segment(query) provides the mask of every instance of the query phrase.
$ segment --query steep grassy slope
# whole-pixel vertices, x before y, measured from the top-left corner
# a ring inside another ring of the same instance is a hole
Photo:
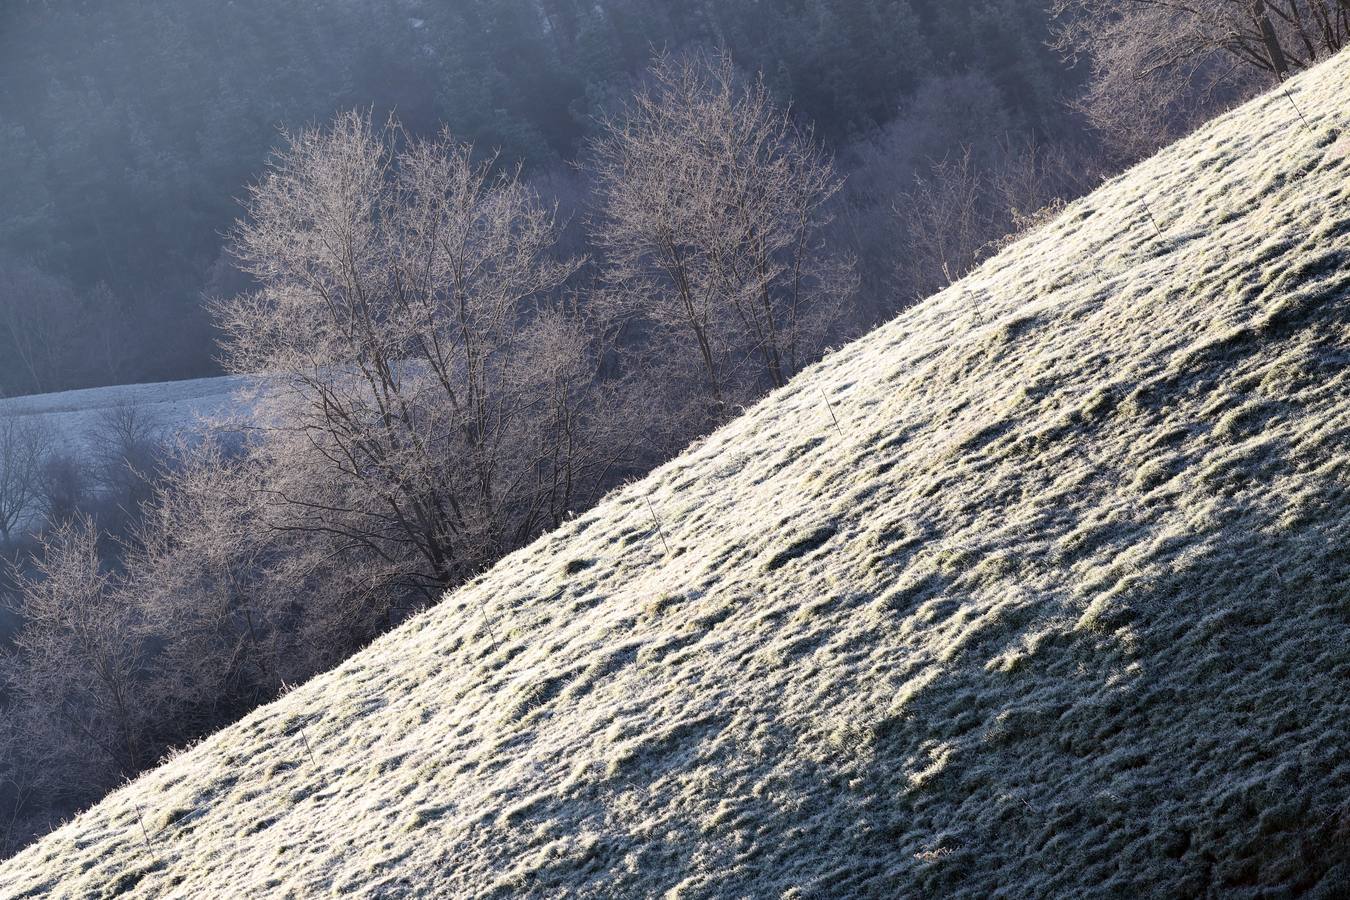
[[[1290,86],[1307,126],[1282,92],[1260,99],[1099,190],[965,280],[827,360],[674,462],[521,552],[360,655],[152,772],[0,867],[4,896],[431,895],[976,896],[1342,895],[1350,881],[1350,145],[1343,135],[1350,57],[1344,55]]]

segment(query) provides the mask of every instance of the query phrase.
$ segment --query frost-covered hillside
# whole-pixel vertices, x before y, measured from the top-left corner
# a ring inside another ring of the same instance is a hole
[[[1344,896],[1350,883],[1350,162],[1346,117],[1350,60],[1345,54],[1117,178],[953,287],[818,365],[686,454],[524,550],[346,663],[151,772],[0,867],[3,896],[804,896]]]
[[[119,407],[133,407],[151,423],[167,431],[194,430],[204,422],[231,419],[241,413],[241,395],[252,393],[254,380],[233,376],[167,382],[111,386],[0,399],[0,416],[36,417],[50,428],[57,447],[63,452],[79,456],[87,453],[101,426],[101,417]]]

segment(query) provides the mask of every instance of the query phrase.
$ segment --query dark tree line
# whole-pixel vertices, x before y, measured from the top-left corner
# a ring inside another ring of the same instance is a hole
[[[526,163],[528,176],[573,161],[596,132],[596,120],[627,96],[655,50],[723,46],[746,71],[762,71],[772,96],[785,101],[836,151],[892,122],[922,87],[937,78],[978,73],[997,94],[992,103],[1017,129],[1064,131],[1058,100],[1078,79],[1045,44],[1049,22],[1040,0],[950,3],[933,0],[466,0],[382,0],[329,4],[281,0],[133,0],[110,4],[79,0],[12,0],[0,6],[0,200],[0,310],[26,303],[25,279],[62,298],[27,316],[47,319],[43,347],[26,355],[16,350],[14,331],[0,325],[0,395],[217,372],[211,329],[200,297],[232,293],[246,284],[220,251],[244,185],[259,171],[283,126],[294,129],[326,120],[341,109],[372,108],[377,119],[394,110],[410,133],[430,136],[445,123],[459,139]]]

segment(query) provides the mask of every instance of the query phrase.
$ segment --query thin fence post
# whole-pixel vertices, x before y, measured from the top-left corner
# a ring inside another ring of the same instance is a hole
[[[845,436],[828,398],[822,387],[820,392],[835,427],[840,436]]]
[[[1144,209],[1148,218],[1152,224],[1158,237],[1162,237],[1162,233],[1159,225],[1145,199],[1141,198],[1139,202]]]
[[[311,760],[311,764],[317,768],[317,764],[309,742],[308,741],[306,732],[303,726],[301,726],[300,733],[307,752]]]
[[[484,624],[489,634],[492,644],[493,653],[495,654],[498,648],[498,643],[485,600],[480,598],[480,607],[484,620]]]
[[[142,810],[139,804],[134,804],[137,814],[137,820],[148,853],[153,854],[153,849],[146,829],[144,823]]]
[[[651,502],[649,497],[643,497],[646,503],[664,547],[667,554],[670,555],[670,549],[666,539],[661,521],[656,512]]]
[[[1311,131],[1312,129],[1310,124],[1295,101],[1287,86],[1284,86],[1283,92],[1297,113],[1305,128]]]

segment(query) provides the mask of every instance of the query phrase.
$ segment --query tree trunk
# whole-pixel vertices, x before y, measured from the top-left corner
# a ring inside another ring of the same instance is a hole
[[[1288,75],[1288,63],[1277,34],[1267,12],[1264,0],[1253,0],[1252,7],[1252,15],[1259,28],[1264,46],[1272,68],[1279,79],[1283,80]]]

